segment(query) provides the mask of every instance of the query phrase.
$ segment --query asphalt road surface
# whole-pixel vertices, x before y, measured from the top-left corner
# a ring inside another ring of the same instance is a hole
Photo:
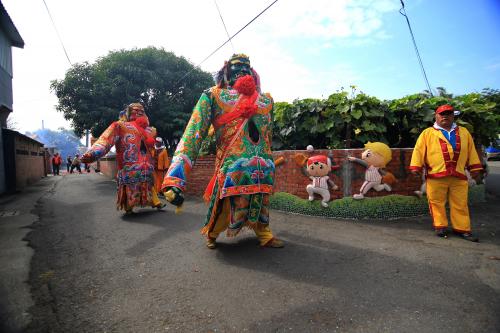
[[[162,211],[146,208],[130,217],[115,210],[115,183],[98,174],[71,174],[60,178],[38,202],[34,213],[40,217],[27,237],[35,252],[31,263],[30,282],[35,304],[30,310],[33,320],[26,332],[426,332],[500,332],[500,201],[490,196],[489,202],[472,207],[474,226],[482,243],[471,243],[455,237],[440,239],[433,235],[429,217],[390,221],[363,221],[323,219],[271,212],[271,226],[276,235],[287,243],[284,249],[260,249],[253,234],[249,230],[236,238],[221,237],[217,250],[208,250],[199,231],[207,209],[201,200],[188,199],[182,215],[175,215],[170,205]]]

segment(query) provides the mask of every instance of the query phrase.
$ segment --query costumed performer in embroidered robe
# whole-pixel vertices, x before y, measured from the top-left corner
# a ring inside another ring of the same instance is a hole
[[[154,172],[153,159],[149,151],[153,147],[156,131],[153,127],[149,127],[149,121],[141,104],[132,102],[127,108],[126,113],[120,113],[119,120],[112,123],[86,153],[82,157],[83,162],[90,163],[106,155],[110,150],[112,146],[116,146],[117,176],[117,209],[123,209],[127,213],[132,213],[133,207],[140,206],[151,206],[159,209],[165,206],[158,198],[157,193],[154,188]]]
[[[225,230],[228,236],[236,236],[244,226],[253,229],[262,247],[283,247],[283,242],[274,238],[269,226],[269,198],[273,191],[275,168],[271,150],[273,111],[273,100],[269,94],[261,94],[258,74],[251,68],[249,58],[243,54],[234,54],[218,73],[217,85],[205,91],[194,108],[191,118],[177,147],[170,167],[161,188],[171,203],[181,206],[183,199],[182,192],[186,187],[186,179],[196,158],[202,142],[207,135],[211,124],[215,128],[216,152],[215,172],[206,190],[204,197],[209,207],[202,233],[207,237],[207,247],[212,249],[216,247],[216,237]]]
[[[432,127],[426,129],[420,134],[414,149],[410,165],[410,171],[417,174],[422,172],[424,166],[426,170],[426,187],[429,206],[434,228],[438,237],[447,237],[446,231],[448,224],[445,205],[448,199],[450,208],[450,217],[453,231],[465,239],[478,242],[478,238],[471,234],[471,228],[468,205],[468,182],[466,174],[466,168],[470,171],[473,178],[477,177],[480,170],[482,170],[481,162],[476,151],[472,137],[468,130],[464,127],[459,126],[454,122],[455,110],[451,105],[442,105],[436,109],[435,114],[436,121]]]

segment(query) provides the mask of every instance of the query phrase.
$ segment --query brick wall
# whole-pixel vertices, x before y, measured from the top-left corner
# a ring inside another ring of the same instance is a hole
[[[273,155],[275,159],[282,156],[286,162],[276,167],[275,184],[275,192],[287,192],[303,198],[307,198],[306,186],[311,183],[310,179],[304,174],[299,166],[295,163],[294,156],[299,153],[309,156],[321,154],[328,155],[329,150],[316,150],[312,153],[296,150],[298,151],[275,151]],[[331,178],[339,188],[337,191],[331,191],[332,199],[341,198],[358,192],[364,180],[365,168],[356,163],[347,162],[347,156],[361,157],[362,149],[355,149],[333,150],[333,165],[341,165],[340,169],[334,171]],[[392,160],[386,167],[398,180],[393,186],[392,194],[412,195],[414,190],[420,189],[421,180],[407,172],[413,149],[406,149],[392,149]],[[198,158],[187,181],[187,194],[199,196],[203,195],[205,189],[213,174],[215,158],[214,156],[204,156]],[[109,177],[113,177],[116,173],[116,165],[114,157],[101,159],[101,171]],[[366,196],[377,196],[388,195],[386,191],[377,192],[371,189]]]
[[[108,177],[113,179],[116,177],[117,169],[115,155],[110,155],[100,159],[98,168],[102,173]],[[97,167],[95,162],[93,167]]]

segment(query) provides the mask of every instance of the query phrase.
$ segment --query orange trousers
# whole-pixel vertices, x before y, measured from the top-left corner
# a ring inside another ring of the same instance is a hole
[[[471,231],[468,203],[468,184],[467,180],[462,180],[455,177],[446,177],[442,178],[428,178],[426,182],[428,203],[433,222],[434,229],[445,229],[448,225],[448,221],[446,211],[446,202],[448,201],[450,209],[450,217],[453,230],[457,232],[463,233]]]
[[[215,224],[212,230],[208,232],[208,237],[216,239],[220,233],[226,230],[229,225],[230,220],[231,208],[230,199],[231,198],[227,197],[223,199],[222,210],[216,219]],[[260,223],[256,223],[254,230],[255,234],[259,240],[260,245],[263,246],[271,240],[273,239],[273,235],[268,225]]]

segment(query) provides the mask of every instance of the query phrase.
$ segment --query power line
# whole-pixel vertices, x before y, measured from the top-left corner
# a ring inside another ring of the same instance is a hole
[[[235,49],[230,36],[226,26],[223,18],[218,5],[216,0],[214,0],[215,5],[219,14],[221,20],[225,30],[228,38],[229,38],[233,51],[234,54],[235,50]]]
[[[42,0],[46,8],[48,14],[52,23],[54,30],[55,30],[61,45],[63,49],[70,66],[72,66],[72,64],[69,57],[63,42],[61,37],[56,26],[52,16],[46,3],[45,0]]]
[[[266,11],[278,1],[279,0],[274,0],[273,2],[264,9],[257,15],[240,29],[221,45],[218,47],[200,62],[199,64],[189,71],[177,81],[174,85],[175,86],[176,85],[192,73],[196,68],[200,66],[207,60],[235,37],[248,26],[253,22]],[[173,98],[177,93],[173,95],[170,97]]]
[[[414,47],[420,66],[423,76],[427,86],[429,92],[432,97],[433,95],[432,90],[427,77],[422,60],[419,53],[414,36],[410,23],[410,22],[405,10],[405,6],[403,0],[400,0],[402,6],[399,12],[402,15],[406,18],[407,23],[412,39]]]

